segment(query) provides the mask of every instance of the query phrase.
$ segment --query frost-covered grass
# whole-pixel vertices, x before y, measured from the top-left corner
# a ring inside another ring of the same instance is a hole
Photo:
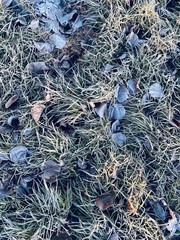
[[[164,198],[170,207],[180,213],[179,184],[180,136],[178,128],[170,124],[172,117],[180,118],[179,57],[179,11],[178,1],[171,1],[171,5],[164,0],[158,1],[98,0],[84,2],[88,6],[83,14],[94,15],[85,22],[86,34],[82,31],[70,40],[73,49],[78,49],[79,41],[84,52],[70,71],[58,76],[48,73],[40,77],[33,77],[28,75],[25,68],[28,63],[35,61],[44,61],[48,64],[52,64],[53,58],[58,56],[59,52],[42,56],[37,53],[33,46],[33,40],[43,38],[47,35],[40,30],[32,32],[26,27],[12,27],[13,16],[1,7],[0,12],[0,123],[1,126],[12,113],[18,115],[20,120],[20,131],[28,127],[34,129],[32,134],[29,138],[19,137],[18,143],[12,143],[12,134],[0,135],[0,151],[7,151],[17,145],[24,145],[32,151],[28,166],[12,166],[0,169],[0,180],[4,179],[8,173],[19,176],[37,174],[42,163],[47,160],[52,160],[58,163],[62,160],[64,165],[56,183],[50,184],[37,178],[30,195],[21,197],[16,195],[15,191],[10,193],[8,198],[0,199],[0,240],[27,240],[54,239],[60,232],[69,234],[72,239],[82,240],[109,239],[112,234],[116,232],[121,240],[131,240],[162,240],[164,235],[156,220],[147,213],[146,204],[147,199],[155,199]],[[99,119],[87,103],[87,99],[93,102],[101,102],[111,100],[117,83],[126,84],[129,79],[139,80],[139,92],[128,100],[126,106],[126,115],[121,124],[123,133],[127,136],[127,141],[122,147],[118,147],[113,144],[109,135],[110,125],[108,121]],[[95,200],[100,194],[113,190],[115,197],[115,202],[113,207],[103,212],[98,209]],[[159,82],[164,90],[164,96],[156,100],[152,98],[143,106],[140,100],[154,82]],[[128,33],[124,34],[123,29],[129,30],[133,27],[139,37],[148,41],[134,49],[129,46],[126,40]],[[47,106],[39,123],[35,123],[31,116],[31,107],[38,101],[42,101]],[[9,96],[17,92],[20,97],[18,107],[12,110],[6,109],[4,106]],[[110,63],[115,66],[117,70],[103,75],[101,69]],[[127,199],[130,199],[139,215],[135,216],[127,210]],[[87,169],[82,170],[77,167],[78,158],[88,164]],[[119,178],[113,179],[113,173],[117,169],[121,170]],[[161,30],[169,28],[165,36],[160,36]],[[122,61],[117,58],[126,52],[126,57]],[[83,41],[86,36],[92,44]],[[46,94],[50,95],[50,100],[45,101]],[[65,239],[65,235],[59,235],[58,239]]]

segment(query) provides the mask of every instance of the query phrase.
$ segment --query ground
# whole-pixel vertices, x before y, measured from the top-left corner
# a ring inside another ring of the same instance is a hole
[[[163,222],[159,222],[156,216],[148,211],[149,202],[164,199],[169,207],[176,213],[180,212],[179,183],[180,138],[178,123],[180,119],[180,88],[179,69],[180,65],[179,24],[179,1],[164,1],[96,0],[84,2],[81,6],[82,16],[91,16],[69,41],[68,45],[62,50],[55,50],[52,54],[40,55],[34,47],[33,41],[46,38],[47,33],[41,29],[32,32],[27,26],[18,26],[14,24],[15,16],[8,10],[1,6],[0,13],[0,126],[4,124],[10,115],[17,115],[20,122],[19,128],[11,134],[0,134],[0,151],[7,152],[14,147],[21,145],[26,146],[31,153],[27,165],[10,164],[0,169],[0,178],[2,182],[6,179],[14,184],[7,197],[0,199],[0,239],[4,240],[75,239],[81,240],[92,239],[112,239],[112,234],[116,233],[121,240],[163,240],[170,233],[163,230]],[[110,135],[111,123],[106,118],[101,120],[89,102],[95,103],[111,101],[117,84],[126,84],[129,79],[135,79],[138,83],[139,89],[137,93],[129,98],[125,104],[126,114],[121,123],[121,128],[127,139],[121,147],[114,144]],[[26,67],[28,63],[39,61],[45,61],[47,65],[52,65],[53,59],[57,58],[62,52],[70,53],[74,51],[78,52],[78,59],[72,63],[71,69],[58,74],[51,71],[39,76],[33,76],[27,73]],[[41,179],[42,164],[48,160],[52,160],[59,164],[63,162],[60,175],[56,180],[50,183]],[[163,97],[155,99],[151,97],[146,104],[142,104],[142,98],[152,84],[158,82],[163,87]],[[102,212],[96,204],[96,200],[101,194],[113,191],[114,197],[114,205]],[[33,176],[34,180],[29,194],[21,196],[17,194],[18,183],[23,176]],[[127,41],[127,35],[133,30],[142,39],[147,41],[134,49]],[[31,109],[38,101],[45,106],[41,119],[37,122],[31,117]],[[16,106],[12,108],[5,108],[5,103],[13,94],[18,94],[19,98]],[[32,128],[32,134],[28,137],[22,136],[22,131],[27,128]],[[109,63],[116,69],[109,72],[103,72],[103,68]],[[87,165],[83,168],[78,165],[80,161]],[[33,12],[28,4],[23,2],[25,6]],[[121,60],[120,56],[126,52],[125,58]],[[177,234],[173,239],[179,239]],[[132,206],[128,207],[130,202]]]

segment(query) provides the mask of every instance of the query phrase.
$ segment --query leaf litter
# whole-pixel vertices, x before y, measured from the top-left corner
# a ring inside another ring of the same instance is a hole
[[[58,177],[60,174],[60,173],[62,166],[51,160],[46,161],[42,166],[41,169],[43,173],[41,175],[42,178],[46,180],[50,180],[54,177]]]
[[[159,99],[157,98],[162,98],[164,94],[163,93],[163,89],[161,85],[159,84],[161,83],[155,83],[151,85],[149,89],[149,95],[150,93],[151,97],[156,98]]]
[[[123,85],[118,85],[115,91],[114,97],[116,98],[119,103],[123,103],[127,100],[129,96],[129,92],[127,88]]]
[[[18,164],[23,164],[27,163],[27,161],[28,153],[29,153],[27,148],[24,146],[19,146],[12,148],[10,151],[10,159],[13,163]]]
[[[114,205],[114,193],[110,191],[110,192],[105,193],[101,195],[97,198],[96,199],[96,204],[101,211],[102,211],[106,210]]]
[[[11,107],[12,105],[16,103],[19,98],[20,97],[16,94],[12,96],[8,99],[8,100],[5,105],[5,109],[6,107],[7,109]]]
[[[137,34],[135,34],[132,30],[131,33],[128,35],[127,40],[128,44],[132,47],[137,47],[144,43],[146,43],[146,40],[140,39],[139,38]]]
[[[44,105],[41,103],[37,103],[39,102],[35,103],[35,104],[31,109],[31,114],[36,123],[38,123],[38,121],[39,121],[42,114],[45,108],[46,108],[45,105]]]

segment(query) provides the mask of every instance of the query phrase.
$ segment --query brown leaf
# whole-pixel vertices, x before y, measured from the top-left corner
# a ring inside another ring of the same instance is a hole
[[[11,97],[9,99],[6,103],[5,106],[5,108],[10,108],[16,101],[17,103],[17,101],[19,98],[20,97],[16,94]]]
[[[103,211],[104,210],[106,210],[112,206],[113,206],[114,202],[114,195],[112,191],[105,193],[100,196],[96,199],[96,204],[99,208],[99,209]]]
[[[128,199],[127,203],[127,207],[128,211],[129,211],[135,215],[137,215],[137,212],[133,205],[132,201],[129,199]]]
[[[36,123],[38,122],[45,108],[45,105],[44,105],[40,103],[36,103],[31,109],[31,114]]]

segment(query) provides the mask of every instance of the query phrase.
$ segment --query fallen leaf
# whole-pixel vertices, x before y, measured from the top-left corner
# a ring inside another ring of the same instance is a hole
[[[32,20],[28,27],[29,28],[33,29],[31,30],[36,30],[39,26],[39,20],[34,20],[36,19]]]
[[[115,66],[110,64],[106,64],[104,68],[102,68],[101,72],[104,73],[109,73],[116,69],[116,67]]]
[[[109,239],[108,237],[108,240],[119,240],[119,237],[117,233],[115,233],[111,235]]]
[[[96,199],[96,204],[99,208],[99,209],[103,211],[108,209],[109,208],[113,206],[114,202],[114,193],[112,192],[109,192],[105,193],[100,196]]]
[[[87,165],[86,161],[85,161],[82,159],[78,158],[77,164],[80,169],[85,170],[87,167]]]
[[[166,218],[167,214],[166,207],[160,202],[162,201],[156,201],[153,205],[153,210],[157,218],[159,218],[159,219],[164,221]]]
[[[118,85],[116,88],[114,96],[118,101],[120,103],[121,103],[125,102],[128,98],[129,92],[127,88],[123,85]]]
[[[12,4],[13,0],[2,0],[2,5],[7,8],[8,7]]]
[[[8,100],[5,105],[5,108],[9,108],[15,103],[16,103],[19,98],[20,97],[16,94],[14,95],[8,99]]]
[[[57,162],[51,161],[53,160],[49,160],[47,161],[43,164],[41,170],[44,172],[41,175],[42,178],[46,180],[51,180],[51,178],[56,177],[58,177],[60,174],[61,169],[61,165],[56,163]]]
[[[131,47],[137,47],[141,44],[145,43],[147,41],[145,40],[139,39],[138,35],[136,34],[132,31],[128,36],[127,39],[127,41]]]
[[[139,89],[139,85],[138,87],[139,82],[140,81],[138,81],[131,79],[129,81],[128,79],[127,86],[128,90],[131,95],[133,95],[137,93]]]
[[[27,128],[23,130],[22,133],[23,136],[26,137],[30,136],[32,132],[32,128]]]
[[[9,125],[14,128],[17,129],[19,126],[19,122],[20,124],[18,117],[14,115],[13,115],[9,117],[7,121],[8,125]]]
[[[34,45],[41,55],[42,54],[48,54],[53,51],[54,47],[54,45],[48,42],[34,42]]]
[[[61,34],[57,34],[55,33],[53,34],[49,37],[50,42],[56,47],[56,48],[61,49],[65,46],[67,42],[65,36]]]
[[[2,125],[4,126],[0,126],[0,134],[8,134],[13,132],[14,128],[10,127],[12,126],[6,125]]]
[[[28,149],[24,146],[19,146],[12,148],[10,151],[10,160],[16,164],[23,164],[27,162]]]
[[[141,103],[142,105],[143,103],[143,105],[147,103],[150,98],[150,97],[149,93],[145,93],[142,98]]]
[[[31,114],[36,123],[38,122],[45,108],[45,105],[44,105],[40,103],[36,103],[31,109]]]
[[[155,98],[159,98],[163,97],[163,89],[161,85],[159,84],[161,83],[155,83],[151,85],[149,89],[149,94],[150,92],[151,97]]]
[[[75,21],[72,26],[72,31],[73,33],[78,30],[78,29],[82,27],[83,23],[81,19],[78,17]]]
[[[101,118],[105,118],[105,116],[107,112],[107,103],[98,103],[100,104],[95,104],[95,108],[94,108],[97,115]]]
[[[115,133],[113,133],[112,136],[112,141],[119,146],[122,146],[126,140],[127,139],[125,135],[119,132]]]
[[[125,110],[124,106],[123,106],[120,104],[114,104],[114,105],[109,107],[108,112],[108,117],[110,121],[122,120],[124,118],[125,114]]]
[[[168,207],[169,211],[169,213],[172,219],[170,219],[166,225],[167,230],[170,232],[170,236],[168,237],[173,237],[175,235],[176,231],[180,231],[180,216],[177,217],[179,218],[177,218],[175,213],[169,208],[171,207]]]
[[[117,120],[113,122],[111,128],[113,133],[116,133],[120,131],[121,125],[120,127],[120,122],[121,121]]]
[[[137,212],[133,205],[132,201],[129,199],[128,199],[127,203],[127,207],[128,211],[129,211],[135,215],[137,215]]]
[[[42,74],[49,70],[49,67],[46,66],[45,62],[32,62],[28,64],[27,64],[26,68],[28,72],[35,75],[40,74]]]

